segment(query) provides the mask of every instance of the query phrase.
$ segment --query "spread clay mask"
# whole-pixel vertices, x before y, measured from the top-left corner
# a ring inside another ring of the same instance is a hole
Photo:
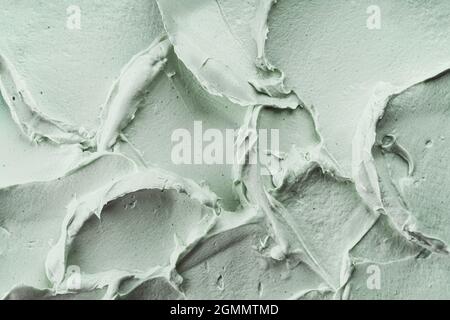
[[[450,197],[450,174],[446,167],[450,160],[450,2],[443,0],[428,2],[379,0],[374,4],[368,1],[278,0],[175,0],[71,1],[0,0],[0,297],[7,299],[450,299]]]

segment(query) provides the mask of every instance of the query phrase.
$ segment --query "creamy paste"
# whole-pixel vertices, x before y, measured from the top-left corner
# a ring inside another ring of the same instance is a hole
[[[74,1],[0,0],[0,296],[5,299],[370,299],[450,299],[450,196],[450,174],[447,168],[450,158],[450,1],[423,2],[378,0],[376,7],[370,1],[277,0],[174,0]],[[204,163],[196,148],[199,124],[202,132],[210,132],[209,143],[225,132],[231,132],[231,162]],[[175,163],[173,138],[178,129],[192,137],[192,163]]]

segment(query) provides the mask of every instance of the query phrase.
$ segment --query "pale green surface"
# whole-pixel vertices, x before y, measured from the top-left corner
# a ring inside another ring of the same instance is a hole
[[[449,299],[450,262],[447,245],[450,241],[448,190],[450,92],[448,72],[427,80],[450,66],[449,6],[448,2],[380,1],[382,29],[367,30],[367,1],[237,0],[80,1],[82,30],[68,30],[65,25],[70,1],[0,1],[0,274],[0,296],[11,299],[408,299],[426,298]],[[280,150],[273,150],[268,168],[250,164],[174,164],[171,158],[173,131],[180,128],[193,132],[194,121],[202,121],[203,129],[240,129],[236,149],[248,157],[265,153],[254,129],[279,129]],[[74,288],[70,272],[75,265],[81,271],[79,287]],[[371,272],[379,269],[379,288],[370,287]],[[260,175],[266,168],[271,175]]]

